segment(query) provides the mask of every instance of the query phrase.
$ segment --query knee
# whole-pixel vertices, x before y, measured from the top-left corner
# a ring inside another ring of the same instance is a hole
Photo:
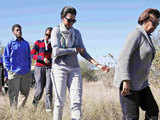
[[[64,101],[63,100],[55,99],[54,107],[59,108],[63,108],[64,106]]]
[[[43,93],[43,89],[41,88],[36,88],[36,93],[41,96]]]
[[[21,94],[21,96],[28,97],[29,95],[30,90],[28,89],[24,90],[20,90]]]
[[[52,96],[52,89],[46,89],[46,96],[50,96],[48,95]]]
[[[54,108],[59,109],[63,109],[64,105],[65,104],[59,104],[55,103],[54,106]]]

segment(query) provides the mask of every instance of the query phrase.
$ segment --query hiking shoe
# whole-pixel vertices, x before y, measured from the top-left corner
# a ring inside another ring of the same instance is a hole
[[[38,102],[35,100],[33,100],[32,104],[35,108],[36,107],[38,106]]]

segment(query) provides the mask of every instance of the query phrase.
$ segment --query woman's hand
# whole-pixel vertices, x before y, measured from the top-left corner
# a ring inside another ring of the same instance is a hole
[[[121,93],[122,96],[124,96],[128,95],[130,91],[130,87],[129,80],[124,80],[123,83],[123,87]]]
[[[110,68],[109,67],[105,65],[98,64],[95,66],[101,69],[101,70],[105,72],[109,72],[110,70]]]

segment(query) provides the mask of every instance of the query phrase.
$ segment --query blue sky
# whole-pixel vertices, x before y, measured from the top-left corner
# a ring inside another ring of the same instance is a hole
[[[136,27],[138,18],[142,11],[149,7],[158,9],[160,4],[160,0],[2,0],[0,6],[0,40],[5,46],[9,40],[12,39],[12,35],[11,28],[13,24],[18,23],[22,25],[23,29],[23,38],[32,43],[36,40],[42,38],[46,27],[50,26],[54,27],[60,23],[60,12],[63,7],[67,5],[74,6],[77,10],[78,14],[77,15],[77,23],[73,26],[81,31],[82,36],[85,46],[90,54],[94,57],[99,59],[103,56],[107,54],[108,52],[112,54],[117,57],[122,49],[125,39],[128,33],[132,31]]]

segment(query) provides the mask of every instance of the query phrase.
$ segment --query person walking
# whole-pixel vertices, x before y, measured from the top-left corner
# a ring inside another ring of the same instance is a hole
[[[24,107],[25,104],[29,94],[31,77],[31,71],[30,73],[31,67],[31,61],[30,48],[29,44],[22,36],[22,28],[19,24],[15,24],[12,26],[12,30],[14,37],[15,35],[15,39],[10,41],[9,42],[7,45],[4,50],[4,66],[8,73],[8,92],[10,104],[11,108],[17,108]],[[18,98],[19,96],[19,91],[20,93],[20,98]]]
[[[66,6],[62,9],[61,14],[61,22],[58,26],[53,28],[53,29],[51,37],[51,43],[53,51],[52,75],[53,74],[55,79],[51,80],[53,81],[54,92],[55,96],[54,111],[53,119],[56,120],[62,120],[63,109],[66,96],[66,89],[68,88],[70,98],[71,102],[71,116],[72,120],[80,120],[81,118],[81,114],[82,94],[82,80],[79,63],[78,64],[78,59],[77,55],[79,54],[91,63],[93,64],[100,69],[107,72],[109,71],[109,68],[100,64],[91,57],[87,52],[84,46],[79,30],[75,29],[73,25],[76,21],[76,9],[70,6]]]
[[[159,24],[160,13],[159,10],[152,8],[148,8],[139,16],[138,23],[139,24],[135,30],[127,36],[126,45],[125,43],[123,50],[122,50],[118,60],[118,63],[115,70],[115,79],[114,83],[120,90],[120,101],[123,114],[123,120],[138,120],[139,118],[139,108],[142,108],[143,111],[145,111],[145,120],[158,120],[158,116],[159,110],[158,106],[150,89],[148,81],[149,78],[148,78],[152,62],[154,58],[155,54],[155,48],[153,44],[153,42],[151,38],[151,34],[156,28]]]
[[[52,27],[47,27],[45,31],[45,36],[43,40],[37,40],[34,45],[31,52],[34,61],[35,60],[36,60],[36,64],[34,74],[36,82],[35,94],[33,100],[33,105],[37,107],[38,103],[41,98],[43,94],[44,88],[46,89],[45,103],[46,111],[47,112],[51,112],[52,110],[52,88],[51,71],[51,66],[52,60],[51,55],[52,51],[50,39],[52,30]]]

